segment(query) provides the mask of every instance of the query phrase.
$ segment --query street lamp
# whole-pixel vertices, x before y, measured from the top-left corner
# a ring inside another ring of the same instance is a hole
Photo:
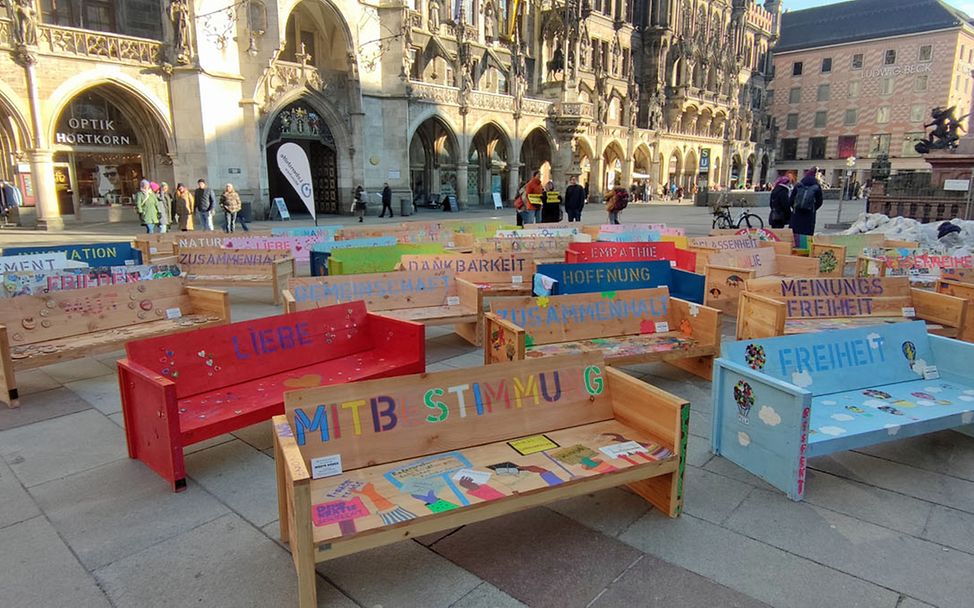
[[[841,218],[843,203],[846,193],[850,186],[854,168],[857,160],[854,156],[850,156],[846,160],[845,184],[841,187],[839,203],[837,214],[836,223],[841,223]],[[850,193],[850,200],[851,198],[851,191]]]

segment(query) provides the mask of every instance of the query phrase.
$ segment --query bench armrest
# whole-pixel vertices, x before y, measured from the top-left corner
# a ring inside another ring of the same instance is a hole
[[[820,272],[819,262],[818,258],[790,255],[775,255],[775,274],[791,277],[810,277],[819,276]]]
[[[275,306],[281,305],[281,292],[287,288],[289,278],[296,276],[296,261],[292,256],[272,261],[272,276],[273,302]]]
[[[792,500],[800,500],[803,495],[807,460],[808,434],[812,393],[796,386],[756,372],[747,367],[719,357],[715,362],[713,386],[713,423],[711,445],[713,453],[724,457],[785,492]]]
[[[457,278],[455,281],[457,293],[462,307],[475,311],[478,315],[482,313],[483,309],[483,291],[475,284],[463,278]]]
[[[483,343],[485,364],[522,360],[526,358],[526,331],[510,321],[504,320],[494,313],[484,313],[484,334]]]
[[[425,326],[420,323],[392,318],[381,314],[371,312],[367,314],[369,332],[373,348],[386,350],[390,352],[403,352],[412,353],[416,367],[402,373],[420,373],[425,371],[426,356],[425,351]]]
[[[17,407],[19,404],[18,400],[19,396],[15,380],[15,374],[13,366],[13,361],[10,352],[10,346],[8,334],[6,326],[0,324],[0,403],[5,403],[10,407]]]
[[[607,387],[611,400],[615,419],[632,428],[656,438],[679,458],[679,464],[677,472],[633,483],[629,487],[662,512],[672,517],[678,516],[682,510],[683,496],[683,476],[685,471],[690,405],[687,401],[635,378],[619,370],[606,366],[604,370]]]
[[[887,269],[884,260],[879,258],[861,255],[856,258],[855,273],[855,277],[860,278],[870,277],[869,272],[870,264],[874,264],[878,270],[877,277],[885,277],[887,273]]]
[[[193,313],[212,314],[220,317],[224,323],[231,323],[231,309],[229,295],[226,291],[189,286],[185,288],[190,301]]]
[[[963,328],[968,303],[966,299],[932,291],[915,288],[910,288],[911,299],[918,318],[950,328]]]
[[[174,491],[180,491],[186,488],[182,438],[180,427],[175,383],[166,378],[128,359],[120,359],[117,366],[124,424],[129,456],[141,460],[148,466],[172,485]]]
[[[316,577],[315,572],[315,557],[310,486],[311,479],[306,465],[294,438],[285,416],[274,416],[272,420],[279,514],[280,539],[288,544],[297,570],[300,604],[306,606],[316,605],[315,596]]]
[[[288,314],[292,313],[297,312],[297,303],[295,299],[293,294],[290,289],[285,289],[281,291],[281,295],[284,305],[284,312]]]
[[[739,295],[739,301],[736,331],[737,340],[763,338],[784,335],[787,310],[785,303],[763,295],[744,290]]]
[[[669,322],[671,330],[687,333],[701,344],[708,344],[719,346],[721,330],[721,313],[718,309],[671,297],[670,299]]]

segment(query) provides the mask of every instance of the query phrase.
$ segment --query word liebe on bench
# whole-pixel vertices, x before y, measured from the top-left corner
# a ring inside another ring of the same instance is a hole
[[[298,445],[302,446],[312,441],[323,443],[339,439],[345,434],[381,433],[456,420],[473,423],[483,416],[528,408],[547,407],[576,403],[580,393],[595,397],[604,391],[603,370],[596,364],[544,371],[442,387],[407,387],[398,392],[392,386],[381,394],[335,403],[321,403],[314,406],[294,409],[294,434]]]

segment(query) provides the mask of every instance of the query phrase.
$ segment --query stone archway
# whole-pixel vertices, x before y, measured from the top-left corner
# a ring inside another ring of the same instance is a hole
[[[652,161],[653,155],[648,145],[643,143],[638,145],[634,151],[633,156],[633,165],[632,178],[633,182],[639,186],[636,191],[636,200],[643,200],[647,198],[651,198],[655,190],[655,180],[653,172]]]
[[[551,177],[551,162],[553,158],[553,151],[551,142],[546,131],[539,126],[531,131],[523,141],[521,148],[520,160],[521,164],[520,173],[521,183],[526,182],[535,170],[540,171],[542,183],[546,183]]]
[[[278,111],[272,120],[265,146],[267,167],[277,167],[277,152],[284,143],[295,143],[305,151],[309,161],[316,214],[337,214],[341,212],[339,193],[339,154],[334,136],[315,100],[305,96]],[[305,209],[300,196],[293,188],[289,181],[278,171],[269,171],[268,184],[270,199],[283,198],[291,213],[304,213]]]
[[[575,140],[576,144],[575,155],[576,162],[579,170],[578,183],[584,187],[588,188],[591,180],[591,167],[594,154],[591,146],[586,139],[580,137]]]
[[[447,123],[441,118],[434,115],[422,122],[413,134],[410,141],[410,183],[414,197],[418,205],[438,203],[444,195],[456,195],[458,186],[457,179],[458,143],[455,135]]]
[[[514,197],[508,193],[508,182],[510,155],[509,139],[497,123],[489,122],[478,129],[471,141],[468,157],[468,199],[473,205],[492,206],[491,198],[493,193],[499,193],[502,201],[510,200]]]
[[[629,185],[622,182],[624,172],[625,156],[622,146],[618,141],[612,140],[605,148],[602,155],[603,165],[603,176],[601,176],[601,187],[603,191],[607,191],[614,187],[621,186],[628,189]]]
[[[0,92],[0,158],[5,159],[0,164],[0,178],[15,183],[11,160],[15,159],[18,152],[30,149],[33,145],[29,126],[25,118],[12,102]],[[17,184],[22,190],[23,184]]]
[[[679,149],[674,149],[672,152],[668,161],[668,168],[667,175],[669,184],[675,184],[679,187],[683,185],[681,179],[683,171],[683,159]]]
[[[688,191],[688,193],[692,193],[693,188],[696,184],[697,180],[698,167],[699,165],[695,149],[690,149],[687,153],[684,162],[684,183],[682,184]]]

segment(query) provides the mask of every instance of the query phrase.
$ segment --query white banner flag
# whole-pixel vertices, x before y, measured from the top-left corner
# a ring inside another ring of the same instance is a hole
[[[289,142],[280,146],[277,152],[277,161],[279,170],[287,179],[294,189],[299,195],[312,217],[316,222],[316,216],[309,161],[305,152],[300,146],[294,143]]]

